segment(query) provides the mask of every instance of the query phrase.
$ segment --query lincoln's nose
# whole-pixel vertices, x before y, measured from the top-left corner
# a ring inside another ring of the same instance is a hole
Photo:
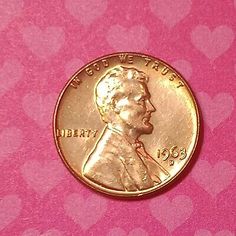
[[[147,105],[148,103],[147,109],[150,113],[153,112],[157,111],[156,110],[153,104],[152,104],[150,100],[148,100]]]

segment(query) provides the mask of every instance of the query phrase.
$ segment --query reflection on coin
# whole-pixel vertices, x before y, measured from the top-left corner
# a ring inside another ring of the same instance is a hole
[[[112,195],[127,196],[137,196],[152,192],[170,183],[187,165],[195,149],[199,132],[199,118],[197,106],[190,89],[180,74],[165,62],[148,55],[133,53],[117,53],[97,59],[85,66],[72,76],[59,97],[54,116],[54,136],[58,151],[63,161],[74,176],[96,190]]]

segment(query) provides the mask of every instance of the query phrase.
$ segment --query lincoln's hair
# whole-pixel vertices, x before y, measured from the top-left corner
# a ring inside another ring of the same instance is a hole
[[[146,74],[134,68],[130,68],[118,66],[110,70],[101,78],[97,84],[95,91],[95,98],[98,109],[103,120],[107,123],[109,120],[107,116],[108,112],[114,110],[116,102],[120,99],[126,97],[130,94],[130,90],[124,89],[127,85],[132,87],[132,83],[136,82],[147,83],[149,79]]]

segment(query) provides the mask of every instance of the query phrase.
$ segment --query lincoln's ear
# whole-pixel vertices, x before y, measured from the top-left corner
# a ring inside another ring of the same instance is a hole
[[[111,106],[113,111],[117,114],[121,113],[120,112],[120,108],[116,98],[113,98],[111,103],[112,105]]]
[[[120,112],[120,108],[114,107],[114,109],[113,109],[116,114],[119,114]]]

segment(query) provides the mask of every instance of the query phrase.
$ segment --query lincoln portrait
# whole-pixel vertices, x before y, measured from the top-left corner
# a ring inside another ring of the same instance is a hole
[[[83,166],[83,175],[91,181],[99,185],[113,190],[124,191],[138,191],[148,189],[160,184],[169,177],[169,173],[152,157],[146,151],[144,145],[139,139],[141,135],[147,135],[152,133],[154,127],[150,122],[151,115],[156,110],[150,99],[151,95],[147,87],[149,78],[144,72],[140,71],[133,67],[127,67],[117,66],[106,73],[97,83],[95,89],[95,103],[101,118],[105,125],[104,131],[98,140]]]

